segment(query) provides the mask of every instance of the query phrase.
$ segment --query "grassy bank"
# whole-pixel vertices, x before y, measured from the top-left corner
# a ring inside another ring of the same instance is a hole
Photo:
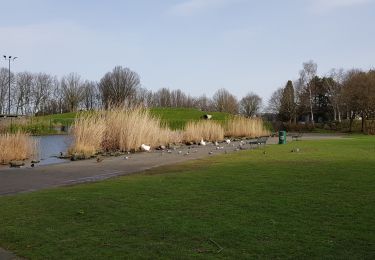
[[[266,147],[265,154],[262,149],[217,156],[173,166],[158,168],[139,174],[96,183],[0,198],[0,245],[30,259],[120,259],[124,258],[175,259],[184,259],[196,257],[202,259],[250,259],[254,258],[271,259],[281,258],[350,259],[375,259],[375,208],[373,204],[375,197],[375,137],[354,137],[349,139],[326,141],[303,141]],[[301,152],[290,152],[297,146]]]

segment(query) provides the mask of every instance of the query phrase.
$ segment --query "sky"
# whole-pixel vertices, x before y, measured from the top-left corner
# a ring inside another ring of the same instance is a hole
[[[0,0],[0,53],[19,57],[12,65],[12,71],[44,72],[60,77],[74,71],[85,79],[99,81],[102,76],[118,65],[129,68],[140,75],[142,87],[155,91],[163,87],[182,90],[194,96],[206,95],[211,97],[219,88],[225,88],[239,98],[253,91],[266,101],[276,89],[297,78],[303,62],[313,59],[318,65],[318,75],[326,75],[331,68],[358,69],[368,70],[375,67],[375,0],[266,0],[262,1],[248,0],[117,0],[49,0]],[[6,61],[1,59],[0,66],[7,67]]]

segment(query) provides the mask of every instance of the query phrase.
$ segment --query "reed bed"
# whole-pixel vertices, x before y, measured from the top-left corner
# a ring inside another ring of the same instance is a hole
[[[265,128],[262,120],[257,118],[247,118],[239,116],[236,116],[229,119],[226,124],[226,128],[225,135],[229,137],[250,137],[250,138],[270,135],[270,132],[266,129]]]
[[[184,135],[184,141],[191,141],[198,142],[202,139],[206,141],[219,141],[224,139],[224,129],[222,125],[220,123],[212,121],[190,121],[192,122],[188,122],[185,128]]]
[[[30,158],[36,154],[37,148],[37,142],[31,137],[27,134],[20,132],[15,133],[8,133],[0,134],[0,164],[6,164],[13,160],[24,160]]]
[[[106,126],[101,113],[93,113],[91,114],[87,114],[83,116],[77,117],[73,126],[72,127],[72,133],[74,137],[74,141],[72,145],[69,150],[69,153],[78,153],[83,155],[88,156],[92,155],[101,150]]]
[[[76,119],[73,128],[73,133],[75,140],[69,151],[72,153],[80,153],[88,156],[100,151],[124,151],[139,150],[142,144],[150,145],[151,147],[155,147],[165,144],[182,141],[180,132],[171,131],[167,128],[162,126],[160,119],[150,114],[148,110],[138,108],[125,110],[120,108],[114,108],[106,111],[100,111],[87,115],[82,115]]]

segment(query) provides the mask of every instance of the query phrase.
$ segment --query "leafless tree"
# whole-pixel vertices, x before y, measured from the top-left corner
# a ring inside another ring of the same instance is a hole
[[[0,114],[4,113],[6,110],[6,98],[8,91],[8,77],[9,77],[8,73],[8,69],[4,68],[1,68],[0,71]]]
[[[233,114],[237,114],[239,106],[238,107],[238,102],[235,96],[225,89],[222,88],[217,91],[216,92],[213,96],[213,103],[214,105],[216,110],[220,112],[225,112]]]
[[[153,94],[154,104],[154,106],[161,107],[171,107],[171,93],[169,89],[167,88],[162,88]]]
[[[199,97],[195,100],[195,102],[194,106],[199,109],[203,111],[208,111],[213,110],[212,104],[212,100],[205,95],[203,95]]]
[[[79,75],[75,73],[70,73],[69,75],[65,76],[61,79],[61,91],[62,89],[63,102],[68,112],[78,111],[77,110],[82,99],[84,90],[83,88],[83,84]]]
[[[15,94],[16,114],[27,114],[31,113],[32,109],[32,104],[31,100],[32,96],[32,90],[33,86],[34,76],[32,73],[28,72],[21,72],[17,74],[16,81],[16,87],[14,91]]]
[[[262,100],[257,94],[253,93],[250,93],[241,99],[240,104],[240,113],[246,116],[247,117],[252,117],[256,115],[259,111],[262,105]]]
[[[281,87],[272,93],[272,94],[268,102],[268,105],[266,110],[270,113],[277,114],[279,113],[281,105],[281,101],[283,93],[283,88]]]
[[[86,80],[82,85],[82,99],[83,107],[87,110],[91,110],[97,107],[98,100],[98,84],[95,82]]]
[[[145,107],[149,107],[151,106],[151,102],[150,104],[152,97],[152,91],[145,89],[147,88],[139,87],[136,92],[135,99],[135,104],[138,106]]]
[[[47,101],[51,94],[53,85],[53,78],[51,75],[44,73],[39,73],[34,75],[34,82],[32,90],[33,102],[34,103],[33,110],[33,114],[40,113],[44,113],[44,110],[47,104]]]
[[[316,75],[317,71],[317,64],[312,60],[309,61],[304,63],[303,64],[303,68],[300,72],[300,79],[301,85],[305,87],[308,91],[309,95],[309,101],[310,115],[310,119],[313,125],[314,125],[313,101],[313,79]]]
[[[342,92],[343,82],[345,78],[345,73],[343,69],[339,69],[331,69],[328,76],[333,80],[325,81],[326,85],[327,83],[328,95],[329,99],[333,109],[334,117],[334,121],[339,120],[337,121],[341,122],[341,118],[342,96]]]
[[[136,94],[136,92],[140,85],[140,79],[138,74],[128,68],[124,68],[120,66],[116,66],[111,72],[106,73],[102,79],[100,80],[99,87],[105,108],[107,108],[112,105],[115,106],[129,106],[133,105],[134,98]]]

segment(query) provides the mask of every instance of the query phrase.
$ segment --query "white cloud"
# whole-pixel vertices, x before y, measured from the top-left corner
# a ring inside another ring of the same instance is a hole
[[[318,13],[323,13],[337,9],[350,7],[362,5],[367,4],[372,2],[374,0],[310,0],[310,7],[313,12]]]
[[[173,6],[169,9],[169,13],[174,15],[181,16],[189,16],[209,10],[215,9],[219,9],[227,6],[231,4],[236,4],[234,3],[242,1],[240,0],[184,0],[186,1],[180,3]]]

